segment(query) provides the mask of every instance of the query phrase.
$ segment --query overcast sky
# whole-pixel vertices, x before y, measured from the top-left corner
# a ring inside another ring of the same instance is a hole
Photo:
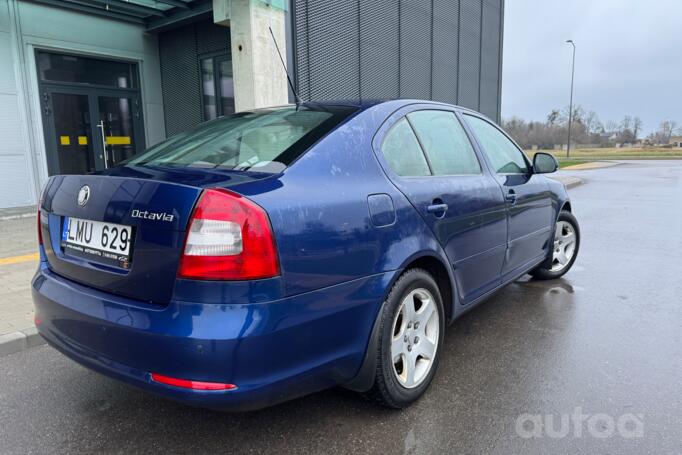
[[[544,120],[551,109],[569,106],[571,46],[564,41],[572,38],[577,46],[575,73],[574,103],[597,112],[602,122],[621,119],[625,115],[639,116],[644,121],[644,132],[648,133],[656,129],[663,119],[672,119],[682,123],[682,0],[505,0],[502,115],[505,119],[515,115],[528,120]]]

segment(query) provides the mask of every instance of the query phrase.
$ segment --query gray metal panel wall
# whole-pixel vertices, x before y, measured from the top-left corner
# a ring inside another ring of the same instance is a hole
[[[434,0],[433,49],[433,98],[445,102],[456,104],[458,100],[457,92],[458,86],[459,31],[459,0]]]
[[[161,68],[163,100],[164,98],[166,132],[168,136],[184,131],[194,126],[202,121],[202,107],[201,78],[199,64],[200,57],[205,54],[230,53],[230,39],[229,28],[215,25],[212,21],[205,21],[183,27],[159,34],[159,49]]]
[[[359,89],[361,97],[368,99],[372,98],[376,99],[395,98],[400,97],[400,60],[399,56],[400,36],[399,24],[400,18],[400,4],[394,0],[360,1],[360,35],[359,39],[360,57]]]
[[[478,110],[494,119],[499,119],[501,43],[503,0],[352,0],[342,1],[314,0],[292,0],[294,46],[297,86],[302,98],[312,100],[355,98],[423,98],[458,104]]]
[[[309,9],[308,14],[309,53],[314,57],[309,62],[310,72],[316,83],[310,85],[310,98],[315,99],[323,99],[327,92],[327,88],[332,87],[337,98],[353,99],[359,97],[359,67],[360,63],[359,54],[359,7],[357,2],[344,1],[338,2],[323,1],[317,2],[316,7]]]
[[[400,0],[400,98],[431,99],[431,74],[432,30],[431,26],[432,18],[431,1]]]
[[[460,33],[460,37],[458,99],[458,103],[463,106],[478,110],[479,108],[479,98],[481,71],[480,73],[481,53],[481,18],[482,0],[463,0],[461,4],[460,25],[459,29]]]
[[[499,69],[500,61],[500,46],[499,31],[501,28],[501,9],[500,0],[484,0],[482,14],[481,59],[480,94],[480,110],[483,112],[497,112],[500,93],[501,82],[499,79],[500,73]]]

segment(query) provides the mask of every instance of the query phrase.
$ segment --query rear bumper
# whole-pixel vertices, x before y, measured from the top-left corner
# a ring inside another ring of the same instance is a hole
[[[42,265],[31,283],[39,331],[48,343],[69,357],[94,370],[154,393],[192,405],[229,410],[246,410],[260,408],[349,381],[356,375],[362,363],[375,317],[393,276],[390,272],[267,303],[243,304],[204,304],[175,301],[164,307],[137,302],[80,285],[56,275]],[[182,379],[236,384],[237,389],[224,391],[197,391],[156,383],[151,380],[151,372]]]

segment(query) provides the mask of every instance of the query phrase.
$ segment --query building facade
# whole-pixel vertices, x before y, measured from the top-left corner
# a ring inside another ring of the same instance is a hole
[[[205,120],[251,108],[282,104],[294,100],[272,38],[277,42],[298,93],[304,100],[413,98],[438,100],[477,109],[495,120],[500,118],[503,0],[361,0],[355,1],[295,0],[0,0],[0,59],[7,64],[0,66],[0,177],[0,208],[33,206],[45,180],[52,174],[92,172],[111,166],[174,134],[179,133]]]

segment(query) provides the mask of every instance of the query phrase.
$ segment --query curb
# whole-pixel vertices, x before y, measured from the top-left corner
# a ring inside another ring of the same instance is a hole
[[[561,170],[569,171],[592,170],[601,169],[610,167],[617,166],[623,163],[617,161],[603,160],[599,160],[595,161],[588,161],[584,163],[567,166]]]
[[[39,334],[35,326],[33,326],[26,329],[2,335],[0,335],[0,357],[15,353],[30,348],[41,345],[46,343],[44,339]]]
[[[563,184],[566,189],[570,189],[585,183],[584,179],[572,176],[558,176],[554,177],[549,177]]]
[[[4,221],[34,217],[36,215],[32,213],[23,213],[25,214],[7,215],[0,215],[0,221]]]
[[[19,219],[27,218],[35,216],[37,211],[37,206],[28,206],[16,208],[8,209],[0,209],[0,221]]]
[[[568,182],[564,182],[566,189],[569,189],[580,185],[584,183],[584,180],[579,178],[572,178],[572,180]]]

